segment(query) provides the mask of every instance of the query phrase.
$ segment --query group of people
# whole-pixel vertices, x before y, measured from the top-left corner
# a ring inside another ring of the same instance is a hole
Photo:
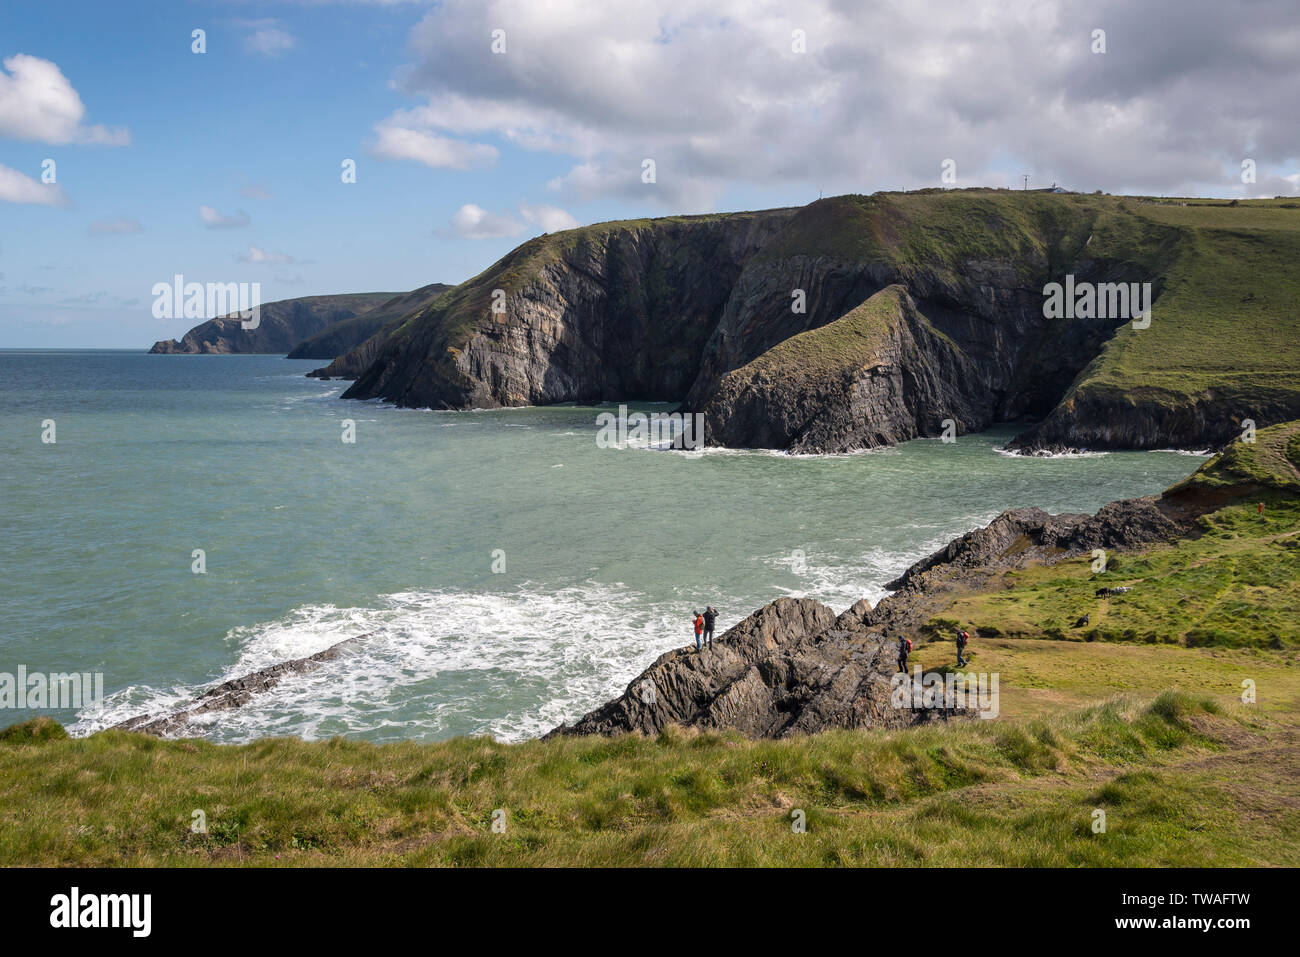
[[[714,607],[707,605],[703,613],[697,610],[692,612],[694,634],[697,652],[702,651],[705,646],[712,648],[717,611]],[[898,639],[897,653],[898,657],[898,671],[906,674],[908,659],[912,650],[912,641],[901,634]],[[958,667],[963,667],[969,663],[964,652],[970,640],[970,633],[963,629],[957,629],[955,633]]]
[[[957,629],[955,633],[955,639],[957,651],[957,667],[965,667],[970,661],[965,655],[965,651],[970,639],[970,633],[963,629]],[[912,643],[910,639],[900,635],[898,641],[897,651],[898,659],[898,672],[907,673],[907,662],[912,649]]]
[[[701,651],[706,643],[709,648],[713,648],[713,638],[717,612],[712,606],[707,606],[702,614],[697,610],[693,612],[693,621],[694,633],[697,651]]]

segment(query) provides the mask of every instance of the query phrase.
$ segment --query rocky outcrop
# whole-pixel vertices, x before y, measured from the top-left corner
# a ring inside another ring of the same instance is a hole
[[[787,339],[740,368],[726,374],[703,407],[706,445],[787,449],[792,452],[833,453],[892,444],[925,435],[940,435],[949,419],[956,434],[987,426],[996,414],[991,392],[984,386],[980,369],[957,345],[934,329],[902,286],[892,284],[837,320]]]
[[[1148,386],[1139,392],[1086,385],[1060,403],[1045,419],[1008,444],[1008,449],[1036,453],[1053,453],[1089,450],[1164,449],[1172,447],[1196,450],[1216,450],[1243,432],[1245,418],[1260,423],[1281,423],[1300,416],[1300,396],[1288,388],[1266,388],[1262,377],[1252,386],[1249,400],[1211,390],[1189,399],[1170,391]]]
[[[754,737],[780,737],[835,728],[904,726],[937,717],[954,717],[954,711],[894,708],[891,697],[898,635],[919,639],[927,635],[933,615],[947,607],[955,590],[978,590],[1005,571],[1035,563],[1049,564],[1091,553],[1095,549],[1122,552],[1197,534],[1196,518],[1214,505],[1197,505],[1176,494],[1171,497],[1147,497],[1110,503],[1094,514],[1053,515],[1036,508],[1007,510],[985,527],[971,531],[912,566],[887,586],[892,592],[873,607],[864,599],[837,617],[828,607],[809,599],[778,598],[726,632],[712,648],[697,653],[693,646],[665,653],[631,683],[618,698],[550,734],[656,733],[669,724],[737,730]]]
[[[363,293],[357,294],[315,296],[278,301],[261,305],[257,328],[244,329],[242,319],[236,315],[212,319],[195,326],[181,338],[156,342],[150,350],[150,354],[237,354],[248,353],[287,354],[301,341],[319,333],[332,324],[368,311],[392,298],[393,293]]]
[[[390,299],[358,315],[335,322],[316,334],[298,343],[288,354],[289,359],[309,359],[332,360],[354,349],[376,334],[393,329],[396,325],[423,309],[452,286],[442,283],[433,283]],[[320,375],[320,369],[307,375]]]
[[[714,646],[697,653],[693,647],[667,652],[632,682],[621,696],[569,725],[558,727],[550,735],[603,734],[630,731],[653,734],[670,725],[735,730],[753,737],[777,738],[835,728],[901,727],[948,712],[897,707],[891,700],[891,678],[897,670],[895,642],[867,631],[860,621],[859,605],[838,620],[830,608],[814,600],[782,598],[760,609],[716,639]]]
[[[969,532],[912,566],[885,587],[894,591],[923,589],[940,581],[951,583],[973,571],[981,581],[992,573],[1036,563],[1050,563],[1090,553],[1095,549],[1124,550],[1168,542],[1195,533],[1194,516],[1165,502],[1162,497],[1152,496],[1109,503],[1095,514],[1051,514],[1037,508],[1008,509],[986,526]]]
[[[229,680],[205,692],[184,708],[166,715],[147,715],[134,717],[113,726],[115,730],[131,731],[165,737],[182,735],[192,728],[191,722],[199,716],[240,708],[249,702],[253,697],[274,687],[287,677],[314,671],[323,665],[344,655],[369,635],[361,635],[337,643],[322,651],[307,657],[281,662],[241,677]]]

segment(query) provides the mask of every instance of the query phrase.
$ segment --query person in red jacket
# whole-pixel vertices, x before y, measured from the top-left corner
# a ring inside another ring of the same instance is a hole
[[[693,612],[694,618],[694,630],[695,640],[697,648],[697,652],[702,650],[702,634],[704,630],[704,619],[698,610]]]

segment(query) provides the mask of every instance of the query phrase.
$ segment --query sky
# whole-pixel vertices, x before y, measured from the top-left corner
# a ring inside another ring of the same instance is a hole
[[[140,348],[183,335],[196,319],[154,317],[154,285],[173,282],[259,282],[262,302],[325,293],[393,291],[471,278],[532,235],[611,219],[800,205],[824,195],[942,186],[1043,186],[1157,195],[1248,197],[1300,194],[1300,5],[1291,0],[1096,0],[956,0],[765,2],[758,0],[445,0],[298,0],[294,2],[91,0],[4,2],[0,4],[0,348]]]

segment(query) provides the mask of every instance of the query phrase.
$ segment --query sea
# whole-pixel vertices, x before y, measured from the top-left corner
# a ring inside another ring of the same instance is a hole
[[[536,736],[615,697],[657,656],[692,642],[692,613],[708,604],[719,609],[719,633],[779,596],[813,597],[840,612],[863,597],[875,602],[908,565],[1009,508],[1035,505],[1054,512],[1090,512],[1115,499],[1159,492],[1193,471],[1205,456],[1170,450],[1027,458],[1002,451],[1014,427],[852,454],[807,456],[744,450],[674,451],[641,441],[619,448],[600,441],[600,415],[618,407],[573,405],[461,412],[404,409],[340,398],[348,383],[306,378],[321,363],[270,356],[153,356],[138,351],[0,350],[0,673],[100,674],[104,697],[77,707],[0,709],[0,727],[48,713],[77,736],[91,733],[133,716],[169,712],[219,682],[365,634],[354,652],[284,682],[237,710],[213,714],[191,732],[224,743],[275,735],[433,741],[463,734],[512,741]],[[629,403],[631,411],[670,412],[671,404]]]

